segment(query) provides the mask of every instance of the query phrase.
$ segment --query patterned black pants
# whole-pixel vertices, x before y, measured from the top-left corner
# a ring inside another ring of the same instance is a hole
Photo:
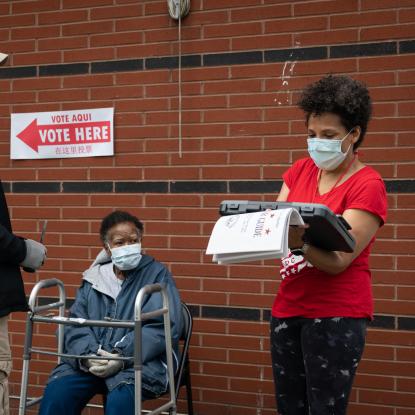
[[[271,352],[278,412],[282,415],[345,415],[349,396],[352,386],[354,376],[364,348],[367,319],[363,318],[344,318],[340,317],[313,319],[297,317],[282,319],[271,317]]]

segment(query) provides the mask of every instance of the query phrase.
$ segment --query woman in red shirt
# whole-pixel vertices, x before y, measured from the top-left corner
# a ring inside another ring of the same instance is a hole
[[[283,176],[284,181],[278,201],[319,203],[327,206],[334,212],[343,216],[351,226],[356,245],[352,253],[323,250],[309,244],[304,236],[304,228],[291,228],[289,237],[290,255],[282,259],[281,274],[282,280],[272,309],[271,330],[271,352],[278,410],[281,415],[344,415],[356,370],[364,348],[367,321],[373,317],[373,305],[368,257],[378,229],[385,223],[387,206],[385,186],[379,174],[359,160],[357,150],[364,138],[371,113],[371,101],[367,88],[361,83],[348,77],[329,75],[306,87],[299,102],[299,106],[305,113],[310,158],[298,160]]]

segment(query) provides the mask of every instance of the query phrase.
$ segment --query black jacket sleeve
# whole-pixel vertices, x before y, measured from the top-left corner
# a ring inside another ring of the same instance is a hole
[[[26,255],[26,245],[23,239],[14,235],[12,232],[11,227],[7,204],[1,183],[0,184],[0,262],[12,264],[20,264],[24,259]]]
[[[0,224],[0,261],[15,264],[20,264],[24,259],[26,255],[26,247],[24,239],[16,236],[8,231],[4,226]]]
[[[24,286],[20,270],[19,265],[24,259],[26,255],[26,245],[23,239],[18,237],[13,234],[9,217],[8,209],[2,186],[0,181],[0,317],[5,316],[14,311],[27,311],[28,307],[24,289]]]

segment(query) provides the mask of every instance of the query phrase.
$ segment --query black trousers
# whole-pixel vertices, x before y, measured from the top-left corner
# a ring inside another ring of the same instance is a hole
[[[271,317],[271,352],[277,406],[279,415],[346,415],[348,400],[356,370],[364,349],[367,319],[363,318],[345,318],[341,317],[313,319],[297,317],[282,319]]]

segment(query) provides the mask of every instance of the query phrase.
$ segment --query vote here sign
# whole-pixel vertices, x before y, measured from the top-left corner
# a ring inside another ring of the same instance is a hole
[[[114,155],[113,123],[114,113],[114,108],[101,108],[99,109],[30,113],[19,113],[11,114],[11,159],[36,159],[103,156]]]

